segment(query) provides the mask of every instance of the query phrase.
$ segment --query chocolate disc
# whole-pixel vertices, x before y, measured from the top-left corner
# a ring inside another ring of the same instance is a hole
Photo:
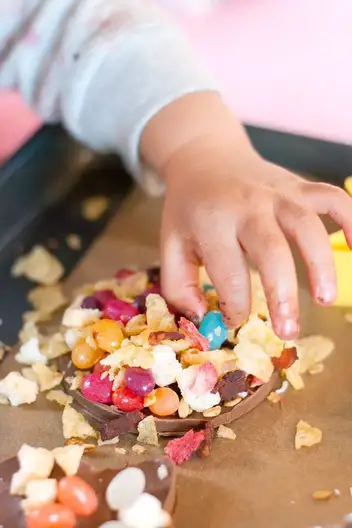
[[[162,458],[143,462],[135,466],[142,470],[145,474],[146,480],[146,485],[145,492],[155,496],[161,501],[164,510],[172,514],[175,506],[176,492],[176,473],[173,464],[167,459]],[[77,528],[88,528],[97,527],[107,521],[116,519],[116,514],[110,510],[105,500],[105,492],[108,485],[114,476],[125,468],[117,469],[110,469],[99,472],[92,468],[90,464],[82,462],[79,469],[78,474],[81,477],[93,487],[98,494],[99,502],[99,507],[97,512],[93,515],[87,518],[81,517],[78,518]],[[19,470],[17,458],[13,457],[0,464],[0,524],[1,528],[26,528],[25,516],[20,505],[21,501],[20,497],[10,495],[10,487],[12,475]],[[52,476],[59,479],[63,476],[62,470],[55,466]],[[158,470],[163,465],[167,470],[163,479],[159,479]]]
[[[247,397],[233,407],[228,407],[222,406],[221,414],[212,418],[206,418],[200,413],[193,412],[188,418],[180,418],[176,416],[161,418],[154,416],[157,430],[160,436],[181,436],[191,429],[197,429],[204,428],[207,422],[211,421],[214,427],[228,424],[238,419],[251,411],[260,404],[279,383],[280,378],[278,373],[274,372],[269,382],[249,392]],[[76,410],[82,413],[92,426],[99,429],[106,423],[115,420],[126,413],[118,409],[114,406],[110,406],[96,403],[84,398],[79,390],[70,391],[70,385],[65,379],[67,377],[72,377],[76,369],[67,355],[60,359],[60,370],[64,373],[64,387],[66,392],[71,395],[74,401],[74,406]],[[134,423],[134,428],[129,429],[128,432],[137,432],[137,427]],[[151,413],[146,408],[142,410],[145,416]]]

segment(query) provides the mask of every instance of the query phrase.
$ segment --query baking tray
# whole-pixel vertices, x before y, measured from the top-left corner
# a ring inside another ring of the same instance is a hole
[[[63,263],[67,274],[71,272],[95,239],[100,234],[133,187],[133,182],[116,156],[104,156],[95,154],[73,141],[60,126],[44,126],[7,162],[0,169],[0,305],[0,339],[9,344],[14,344],[21,322],[21,314],[29,307],[26,302],[26,294],[31,286],[26,280],[10,280],[10,265],[18,255],[38,243],[48,245],[58,244],[52,250]],[[346,176],[352,173],[352,146],[344,145],[280,132],[253,126],[246,127],[254,145],[265,158],[300,173],[310,174],[324,181],[341,184]],[[104,193],[112,199],[108,212],[97,222],[91,224],[83,220],[80,214],[80,203],[86,196]],[[71,251],[63,240],[68,233],[77,233],[82,239],[82,251]]]

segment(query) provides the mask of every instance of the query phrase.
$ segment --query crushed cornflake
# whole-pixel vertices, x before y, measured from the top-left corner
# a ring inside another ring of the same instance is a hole
[[[217,436],[220,438],[234,440],[238,437],[237,436],[234,431],[230,428],[223,425],[220,425],[217,431]]]
[[[300,420],[296,426],[295,445],[296,451],[302,447],[310,447],[321,442],[322,440],[322,432],[320,429],[310,426],[307,422]]]
[[[61,447],[55,448],[52,452],[54,456],[56,464],[62,469],[67,476],[76,475],[78,471],[85,449],[84,445],[68,445]]]
[[[97,321],[101,318],[102,314],[100,310],[96,309],[92,309],[76,308],[69,307],[65,311],[62,322],[63,326],[80,328],[89,324],[93,323]]]
[[[40,341],[38,337],[31,337],[30,339],[20,346],[19,351],[15,356],[15,359],[18,363],[26,365],[32,365],[39,362],[46,363],[48,358],[42,354]]]
[[[154,416],[149,416],[140,421],[137,427],[138,433],[137,441],[145,444],[158,446],[159,444],[158,436]]]
[[[281,339],[277,337],[273,330],[269,321],[264,321],[256,315],[251,315],[246,323],[238,330],[237,339],[240,344],[243,341],[252,343],[260,346],[260,348],[264,350],[267,355],[273,358],[278,358],[280,357],[284,347],[284,343]]]
[[[137,454],[140,455],[145,453],[146,452],[146,448],[145,447],[138,444],[136,444],[132,447],[132,451]]]
[[[98,220],[108,209],[110,204],[110,201],[106,196],[93,196],[86,199],[82,202],[81,207],[81,213],[84,219],[90,222],[94,222]]]
[[[73,399],[72,396],[68,395],[64,391],[60,389],[55,389],[57,390],[50,390],[46,395],[46,399],[53,402],[65,407],[68,404],[72,403]]]
[[[300,372],[300,359],[298,359],[293,365],[287,369],[283,371],[288,381],[293,387],[296,390],[300,390],[304,388],[304,382]]]
[[[153,364],[153,357],[152,352],[141,347],[139,347],[133,344],[130,344],[127,346],[119,349],[100,361],[103,366],[110,366],[113,373],[119,370],[123,365],[139,367],[146,369],[152,368]]]
[[[63,431],[63,435],[65,439],[73,438],[81,438],[85,439],[90,437],[95,438],[97,437],[97,433],[85,419],[82,414],[78,413],[75,409],[68,404],[65,406],[62,417]]]
[[[28,301],[32,304],[33,308],[40,313],[44,313],[50,315],[54,313],[68,303],[60,284],[52,286],[41,286],[33,289],[28,293],[27,297]]]
[[[26,486],[25,493],[26,498],[21,501],[21,507],[23,511],[27,514],[34,510],[36,510],[48,504],[55,502],[57,494],[57,479],[47,479],[33,480],[29,481]]]
[[[76,234],[70,234],[66,236],[66,243],[69,248],[75,251],[80,251],[82,247],[82,241],[80,237]]]
[[[70,383],[70,389],[71,391],[78,390],[80,389],[83,381],[84,377],[90,373],[89,371],[75,371],[75,375],[71,378],[73,379],[66,378],[66,381]]]
[[[271,359],[259,345],[243,340],[235,347],[235,351],[237,358],[237,365],[239,369],[244,371],[248,374],[252,374],[265,383],[269,381],[273,373],[274,369]]]
[[[334,492],[329,490],[317,490],[312,493],[312,497],[314,500],[321,501],[329,500],[334,494]]]
[[[29,380],[25,378],[18,372],[13,371],[9,373],[4,379],[0,380],[0,395],[7,398],[12,406],[18,406],[24,404],[30,404],[36,401],[39,390],[37,383],[34,381]]]
[[[52,389],[60,384],[63,378],[63,374],[57,371],[54,371],[42,363],[37,363],[32,366],[32,369],[37,379],[37,384],[38,382],[40,392],[48,391],[48,390]]]
[[[40,284],[49,286],[57,284],[60,280],[64,273],[64,268],[57,258],[50,253],[42,246],[37,245],[30,252],[30,253],[19,258],[13,265],[11,270],[12,276],[17,277],[23,276],[32,281]]]
[[[31,367],[25,367],[21,369],[21,372],[22,376],[29,380],[36,382],[37,382],[37,377],[35,373]]]
[[[114,449],[115,451],[118,455],[122,455],[123,456],[127,454],[127,450],[125,448],[117,447]]]
[[[41,349],[41,353],[49,360],[56,359],[68,353],[69,349],[63,335],[58,332],[54,334],[48,338],[44,338],[42,344]]]
[[[36,448],[23,443],[17,455],[19,465],[19,469],[13,476],[11,481],[10,492],[11,495],[25,495],[26,485],[32,480],[46,479],[49,478],[55,464],[54,456],[52,452],[42,448]]]
[[[117,436],[111,439],[106,440],[102,440],[99,434],[97,441],[98,448],[99,447],[114,445],[117,445],[115,444],[119,443],[119,436]]]
[[[297,347],[298,355],[300,362],[300,373],[302,374],[310,370],[327,359],[331,354],[335,347],[334,343],[331,339],[321,335],[313,335],[297,340]]]
[[[174,315],[169,312],[167,305],[165,301],[160,295],[156,294],[149,294],[146,299],[146,315],[148,327],[150,331],[154,332],[161,331],[168,332],[172,332],[177,331],[177,327],[175,323],[175,319]]]
[[[267,400],[271,403],[275,404],[280,402],[281,400],[281,396],[275,392],[271,392],[267,397]]]

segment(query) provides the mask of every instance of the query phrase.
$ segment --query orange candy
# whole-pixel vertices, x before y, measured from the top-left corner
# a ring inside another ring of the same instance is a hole
[[[169,416],[177,412],[179,405],[179,398],[176,392],[171,389],[167,387],[162,388],[157,388],[155,391],[156,402],[149,407],[152,413],[158,416],[164,417]]]
[[[80,339],[72,351],[72,361],[75,366],[79,369],[85,370],[91,368],[105,355],[104,351],[98,348],[96,349],[88,345],[84,339]]]
[[[26,518],[26,528],[74,528],[76,525],[76,517],[74,512],[69,508],[60,504],[49,504],[31,512]]]
[[[61,479],[58,484],[58,501],[68,508],[69,508],[76,514],[80,516],[90,516],[95,513],[98,507],[98,498],[96,493],[92,486],[78,476],[68,476]]]
[[[102,319],[93,324],[91,328],[95,340],[98,346],[103,350],[110,353],[114,352],[115,350],[119,348],[124,338],[124,336],[119,323],[115,321],[108,319]]]

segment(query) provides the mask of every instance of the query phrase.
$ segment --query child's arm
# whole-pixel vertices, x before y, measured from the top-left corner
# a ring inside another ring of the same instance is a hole
[[[81,141],[97,149],[117,152],[122,155],[129,169],[135,174],[139,173],[139,145],[140,135],[147,122],[164,106],[186,94],[214,88],[212,82],[195,57],[179,29],[174,25],[159,11],[143,0],[0,0],[0,87],[17,89],[31,106],[48,122],[63,122],[70,132]]]

